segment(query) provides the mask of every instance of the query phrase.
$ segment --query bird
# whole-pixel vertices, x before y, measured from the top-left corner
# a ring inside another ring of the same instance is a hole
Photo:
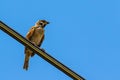
[[[39,47],[40,47],[44,39],[44,35],[45,31],[44,29],[47,24],[49,24],[49,22],[45,20],[38,20],[35,24],[35,25],[31,27],[31,28],[28,32],[26,36],[26,39],[33,43],[35,45]],[[25,47],[24,54],[25,52],[25,57],[24,62],[23,69],[28,70],[29,64],[29,60],[31,56],[32,58],[35,54],[36,53],[27,47]],[[44,49],[43,48],[43,50],[44,50]]]

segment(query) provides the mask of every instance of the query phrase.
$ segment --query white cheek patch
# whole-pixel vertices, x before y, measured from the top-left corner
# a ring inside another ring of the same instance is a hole
[[[39,29],[41,29],[41,27],[36,28]]]

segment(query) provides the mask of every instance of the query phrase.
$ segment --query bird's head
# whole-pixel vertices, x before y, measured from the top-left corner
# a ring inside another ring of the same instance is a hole
[[[48,24],[50,23],[45,20],[38,20],[36,23],[36,25],[42,27],[43,28]]]

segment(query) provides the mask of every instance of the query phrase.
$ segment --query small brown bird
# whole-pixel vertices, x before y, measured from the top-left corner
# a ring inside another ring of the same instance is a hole
[[[35,26],[32,27],[29,31],[26,36],[26,40],[27,39],[33,43],[35,45],[39,46],[40,47],[44,39],[44,27],[48,24],[50,23],[45,20],[40,20],[36,22]],[[25,48],[25,57],[23,69],[24,69],[28,70],[29,62],[29,58],[34,56],[35,54],[33,51],[26,47]]]

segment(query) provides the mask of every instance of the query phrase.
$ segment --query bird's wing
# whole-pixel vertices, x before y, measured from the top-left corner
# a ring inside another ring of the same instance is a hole
[[[26,39],[31,40],[32,37],[34,33],[35,29],[34,25],[29,31],[26,36]],[[26,47],[25,48],[25,55],[29,49]]]
[[[34,25],[29,31],[26,36],[26,39],[30,40],[34,33],[35,29]]]

